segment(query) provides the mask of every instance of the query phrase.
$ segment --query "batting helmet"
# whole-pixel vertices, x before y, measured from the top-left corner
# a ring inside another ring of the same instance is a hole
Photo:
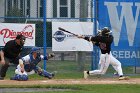
[[[109,35],[111,32],[109,28],[108,27],[104,27],[101,31],[101,34],[104,36]]]

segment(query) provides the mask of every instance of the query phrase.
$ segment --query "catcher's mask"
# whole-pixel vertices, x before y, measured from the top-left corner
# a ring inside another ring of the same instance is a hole
[[[26,39],[24,35],[20,34],[18,34],[16,38],[17,39],[21,40],[20,41],[20,45],[23,46],[25,42]]]

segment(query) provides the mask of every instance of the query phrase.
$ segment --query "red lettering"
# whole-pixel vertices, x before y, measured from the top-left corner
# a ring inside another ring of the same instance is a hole
[[[5,42],[4,38],[8,38],[15,39],[18,34],[21,34],[25,36],[25,37],[29,39],[33,39],[33,35],[32,37],[34,30],[32,26],[33,25],[28,25],[26,26],[25,27],[22,31],[18,32],[16,32],[13,30],[11,30],[7,28],[3,29],[0,31],[0,35],[3,35],[3,40],[4,44]]]

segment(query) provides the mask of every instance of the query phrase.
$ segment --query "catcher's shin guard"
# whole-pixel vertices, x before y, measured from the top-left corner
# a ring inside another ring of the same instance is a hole
[[[41,76],[48,77],[46,78],[50,79],[54,77],[54,74],[52,73],[50,73],[44,70],[43,69],[41,73],[38,74]]]

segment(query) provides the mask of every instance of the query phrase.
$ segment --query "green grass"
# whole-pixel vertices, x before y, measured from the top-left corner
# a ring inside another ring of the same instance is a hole
[[[27,85],[29,86],[21,85],[8,85],[0,86],[0,88],[34,88],[47,88],[52,90],[48,91],[47,92],[48,93],[74,93],[72,92],[79,93],[139,93],[140,91],[140,84],[103,84],[81,85],[74,84],[72,85]],[[79,79],[83,78],[83,71],[80,71],[79,68],[78,63],[73,61],[48,61],[47,66],[47,71],[51,72],[55,71],[57,72],[55,78],[56,79]],[[124,74],[131,75],[130,77],[133,78],[139,78],[140,76],[140,75],[133,73],[133,67],[123,67],[123,70]],[[103,79],[105,77],[109,77],[113,78],[114,69],[110,66],[105,75],[103,75]],[[11,66],[8,71],[7,74],[6,79],[9,79],[14,73],[14,71],[15,67]],[[45,78],[43,77],[38,76],[40,75],[35,74],[29,76],[29,79],[34,80],[40,80]],[[83,70],[90,70],[90,62],[86,62],[86,64],[84,66]],[[38,92],[27,92],[30,93],[47,93],[45,92],[41,92],[42,91]],[[42,64],[38,64],[42,67],[44,66]],[[28,93],[26,92],[18,92],[21,93]],[[57,90],[57,89],[61,89],[62,91]],[[10,93],[12,93],[11,91]],[[17,91],[16,93],[18,93]]]
[[[91,69],[90,64],[91,66],[90,62],[87,61],[83,67],[83,70],[80,70],[78,69],[81,67],[79,67],[77,62],[73,61],[48,61],[47,64],[47,71],[50,72],[55,72],[53,71],[57,72],[55,76],[55,79],[76,79],[83,78],[83,71],[84,70],[91,70],[90,67]],[[140,75],[139,74],[135,74],[133,71],[133,67],[122,67],[123,69],[124,75],[132,75],[130,76],[135,78],[140,77]],[[14,76],[14,71],[16,67],[15,66],[11,66],[11,68],[10,66],[6,75],[6,79],[9,79],[13,74]],[[107,71],[105,75],[102,76],[107,77],[113,77],[113,73],[115,72],[113,68],[111,67],[113,66],[110,66]],[[29,79],[42,79],[45,77],[42,77],[36,74],[32,75],[31,76],[30,74]],[[38,65],[41,67],[43,67],[43,65],[41,64]]]

